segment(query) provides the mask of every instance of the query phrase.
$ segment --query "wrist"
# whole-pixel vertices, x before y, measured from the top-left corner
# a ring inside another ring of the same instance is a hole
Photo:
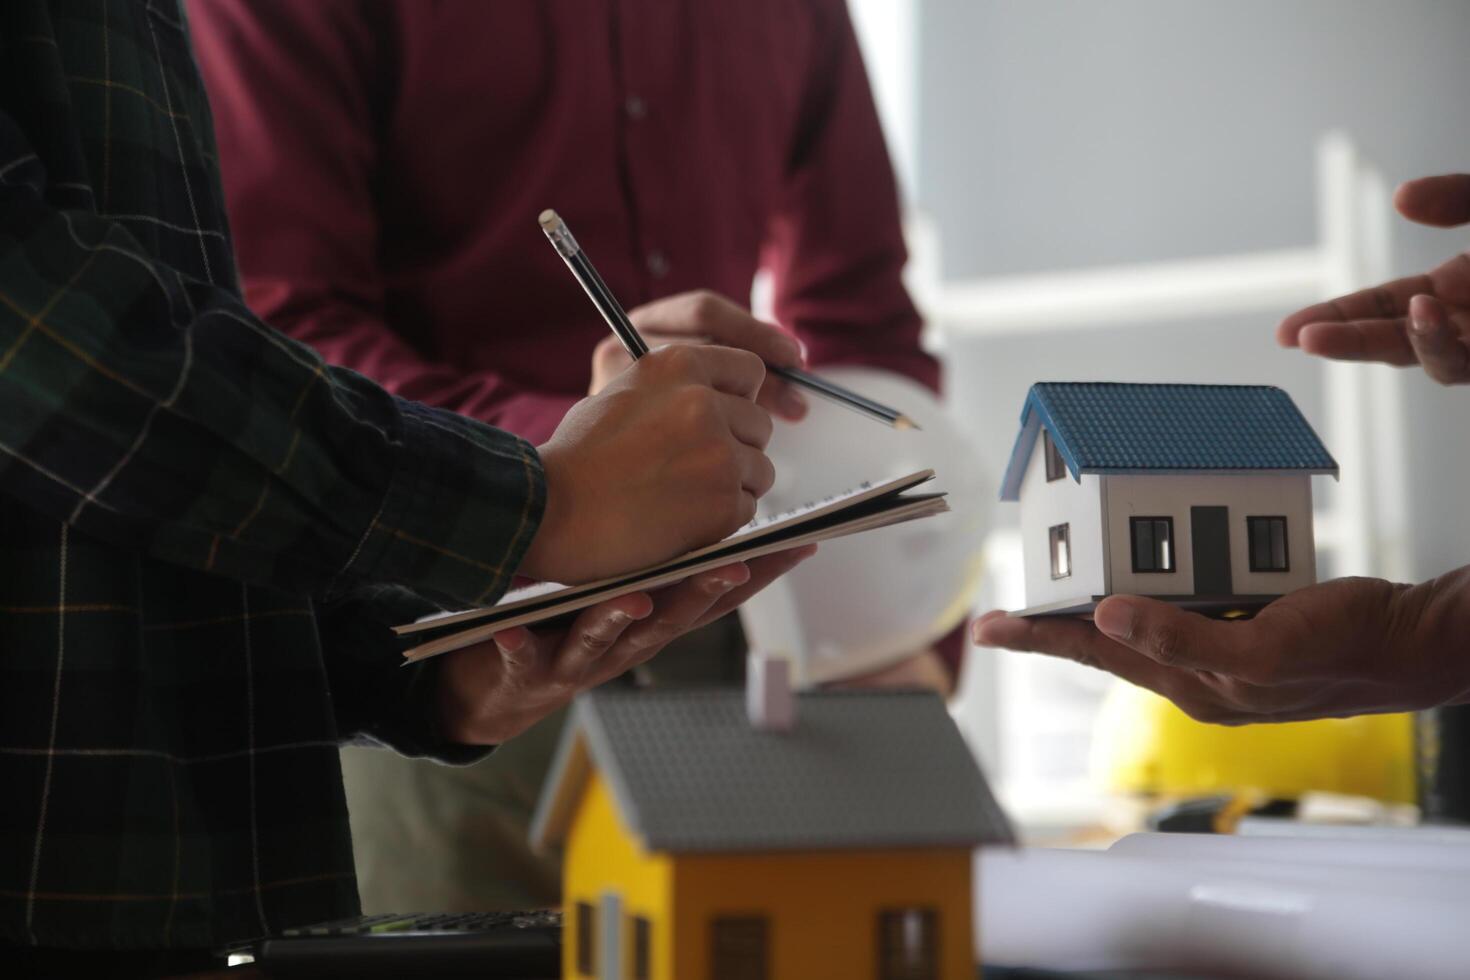
[[[1425,675],[1433,686],[1431,704],[1455,704],[1470,703],[1470,644],[1465,639],[1470,636],[1470,565],[1403,590],[1398,597],[1409,607],[1399,618],[1408,622],[1412,629],[1412,655],[1416,655]]]
[[[1457,641],[1470,626],[1470,598],[1462,571],[1413,585],[1394,585],[1379,621],[1385,626],[1371,652],[1394,664],[1408,708],[1428,708],[1470,700],[1470,657],[1466,656],[1463,641]]]
[[[555,448],[544,445],[536,449],[542,461],[544,485],[544,504],[541,521],[526,550],[518,571],[526,577],[546,581],[560,581],[556,573],[561,546],[565,490]]]
[[[462,673],[452,668],[452,661],[438,674],[435,730],[442,743],[482,751],[487,747],[498,746],[523,733],[541,717],[534,706],[502,697],[485,697],[484,682],[478,670]],[[443,660],[468,651],[483,658],[486,653],[473,647],[467,651],[455,651]],[[493,644],[489,644],[491,656],[500,656]]]

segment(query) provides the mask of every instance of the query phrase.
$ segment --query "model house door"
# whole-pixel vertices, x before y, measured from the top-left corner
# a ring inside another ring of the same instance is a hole
[[[623,927],[620,896],[615,892],[603,893],[601,901],[598,970],[598,980],[624,980],[622,947]]]
[[[1192,543],[1194,574],[1194,592],[1198,595],[1233,595],[1233,584],[1231,571],[1228,508],[1223,506],[1196,506],[1191,508]]]

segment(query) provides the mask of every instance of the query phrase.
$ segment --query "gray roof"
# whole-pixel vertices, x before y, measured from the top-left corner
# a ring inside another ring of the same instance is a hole
[[[963,846],[1012,841],[1012,831],[940,697],[920,692],[813,692],[798,695],[797,726],[788,733],[760,732],[749,726],[741,690],[655,692],[600,691],[579,697],[532,824],[532,842],[540,848],[564,840],[593,764],[607,779],[623,820],[648,849],[673,852],[748,851],[896,846]]]

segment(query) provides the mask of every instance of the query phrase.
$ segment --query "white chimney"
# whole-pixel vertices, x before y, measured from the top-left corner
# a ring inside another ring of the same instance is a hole
[[[746,705],[749,722],[755,730],[773,732],[790,732],[796,725],[796,701],[791,682],[791,661],[785,656],[753,651],[748,655],[747,666]]]

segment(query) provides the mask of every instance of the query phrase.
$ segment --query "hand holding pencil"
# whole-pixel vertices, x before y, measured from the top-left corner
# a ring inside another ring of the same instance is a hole
[[[803,364],[801,346],[787,333],[750,315],[745,309],[715,293],[701,290],[660,299],[629,311],[629,319],[652,348],[670,344],[714,344],[746,350],[758,355],[767,365],[800,368]],[[808,410],[807,401],[798,389],[768,371],[756,401],[774,415],[792,422],[804,417]],[[594,349],[590,393],[595,395],[633,362],[617,338],[609,333]]]
[[[774,482],[774,468],[763,451],[773,433],[770,415],[753,401],[766,372],[753,353],[724,347],[680,345],[651,352],[615,379],[602,393],[573,405],[549,440],[537,448],[545,474],[546,502],[540,526],[520,566],[523,575],[572,585],[636,570],[726,537],[754,517],[757,501]]]
[[[578,243],[567,225],[554,210],[546,209],[538,218],[543,231],[610,328],[629,358],[636,361],[651,349]],[[797,367],[766,359],[768,374],[817,394],[826,399],[875,420],[899,429],[918,428],[912,420],[898,411]],[[740,310],[745,322],[738,327],[748,339],[753,334],[761,346],[777,343],[778,328],[758,322]],[[728,301],[703,291],[684,295],[693,299],[689,301],[712,313],[721,312],[719,302],[732,306]],[[738,321],[727,316],[723,318],[727,330]],[[796,412],[794,400],[787,400],[788,412]],[[776,356],[783,359],[787,352],[777,349]],[[712,337],[697,337],[707,341],[722,342]],[[682,299],[672,296],[670,302]]]

